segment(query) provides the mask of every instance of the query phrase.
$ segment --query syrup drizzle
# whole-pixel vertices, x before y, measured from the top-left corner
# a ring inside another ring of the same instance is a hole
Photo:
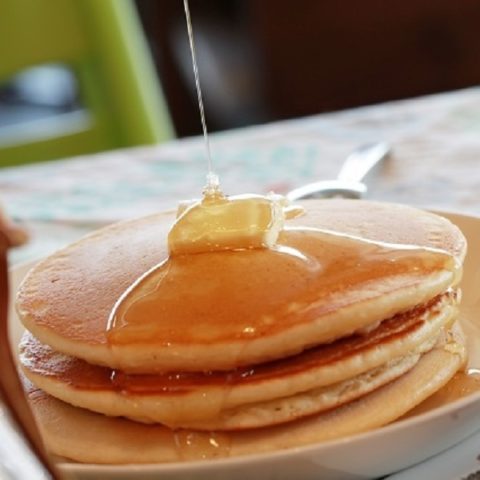
[[[109,322],[107,335],[111,344],[147,343],[163,341],[173,353],[176,345],[186,344],[190,342],[203,344],[259,338],[299,323],[308,322],[342,305],[320,300],[328,299],[338,291],[351,290],[375,281],[409,272],[416,272],[421,275],[440,269],[448,270],[455,275],[459,268],[448,253],[426,248],[385,244],[320,230],[295,228],[285,230],[281,233],[278,246],[270,249],[239,250],[175,256],[166,260],[146,273],[122,296],[112,312]]]
[[[204,192],[207,195],[219,191],[219,177],[214,172],[212,162],[210,145],[206,122],[202,93],[199,76],[193,32],[188,0],[184,0],[184,8],[186,19],[188,34],[190,48],[196,89],[199,108],[207,157],[208,166],[207,183]]]

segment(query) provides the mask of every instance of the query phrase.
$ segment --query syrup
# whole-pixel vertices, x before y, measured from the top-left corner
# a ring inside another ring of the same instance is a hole
[[[162,416],[157,409],[157,421],[174,428],[193,421],[203,421],[216,418],[222,410],[237,406],[236,387],[243,385],[259,384],[309,370],[361,352],[403,335],[407,332],[412,333],[423,326],[422,315],[426,309],[435,311],[443,307],[445,298],[456,295],[452,291],[438,296],[426,304],[393,317],[384,321],[380,327],[366,335],[355,335],[313,348],[296,356],[258,365],[240,368],[227,372],[166,372],[153,375],[139,374],[130,374],[117,370],[111,370],[105,367],[90,365],[76,359],[70,359],[60,363],[51,361],[55,353],[51,348],[41,344],[33,337],[26,341],[32,346],[25,349],[35,353],[22,357],[22,363],[30,370],[42,375],[42,366],[54,363],[58,366],[55,372],[48,369],[48,375],[53,376],[76,389],[97,391],[112,390],[138,398],[142,396],[160,395],[163,399]],[[187,397],[191,394],[195,395],[195,409],[190,408],[191,403],[181,401],[183,396]]]
[[[279,332],[297,324],[307,323],[344,305],[346,296],[338,296],[336,302],[328,301],[339,291],[357,291],[371,298],[383,293],[376,291],[369,292],[367,286],[373,282],[406,273],[412,285],[422,283],[425,275],[440,269],[456,272],[458,268],[451,256],[443,252],[422,248],[384,244],[314,229],[286,228],[280,233],[277,246],[266,249],[239,249],[170,257],[137,280],[118,301],[110,318],[107,335],[111,344],[155,343],[171,349],[174,354],[176,344],[210,344],[240,340],[246,341]]]
[[[173,432],[173,441],[180,460],[199,460],[220,458],[229,456],[231,445],[231,441],[229,435],[215,432],[198,432],[186,430],[178,430]]]
[[[120,391],[137,395],[147,395],[156,394],[169,395],[188,394],[200,387],[224,387],[257,382],[290,375],[333,362],[341,358],[351,356],[381,343],[390,341],[398,335],[403,335],[407,332],[411,332],[421,327],[423,321],[419,318],[425,310],[443,305],[442,299],[451,293],[447,293],[436,297],[428,303],[393,317],[384,321],[381,328],[375,330],[368,335],[354,335],[338,340],[332,344],[319,345],[297,355],[253,366],[240,367],[228,372],[217,371],[201,372],[168,372],[153,374],[131,374],[118,370],[111,371],[103,366],[97,368],[106,372],[102,379],[96,381],[97,388],[110,388],[111,386]],[[75,385],[88,389],[90,379],[83,381],[81,373],[75,377]]]
[[[204,107],[197,63],[196,58],[195,45],[188,0],[184,0],[184,8],[187,26],[190,49],[196,89],[203,133],[207,156],[208,168],[207,181],[208,191],[215,191],[219,185],[218,178],[213,172],[211,156],[211,152],[207,128],[205,116]]]

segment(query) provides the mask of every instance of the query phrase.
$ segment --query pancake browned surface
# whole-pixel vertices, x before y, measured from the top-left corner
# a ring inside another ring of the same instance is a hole
[[[192,262],[196,262],[199,271],[206,272],[217,281],[211,298],[205,298],[205,279],[193,278],[179,305],[166,306],[170,314],[178,309],[185,318],[172,316],[159,322],[159,335],[142,338],[128,344],[109,344],[106,326],[113,307],[125,290],[146,271],[163,261],[167,254],[166,237],[174,216],[156,215],[108,227],[58,252],[35,267],[20,288],[17,305],[19,315],[26,327],[41,341],[59,351],[94,363],[129,371],[150,373],[154,371],[175,370],[185,371],[229,369],[295,354],[309,347],[341,337],[363,328],[370,328],[386,318],[425,302],[446,290],[455,279],[442,263],[425,268],[413,268],[413,264],[380,272],[377,278],[367,278],[365,272],[351,270],[349,283],[331,291],[320,299],[309,278],[302,279],[303,274],[279,252],[262,250],[203,254],[176,263],[175,278],[182,282],[189,274]],[[305,201],[307,214],[286,224],[290,227],[316,227],[383,242],[416,245],[443,249],[461,261],[465,254],[465,239],[457,228],[445,219],[410,207],[363,202],[361,210],[353,200]],[[337,249],[338,238],[328,247],[328,236],[315,239],[294,230],[282,233],[279,243],[289,248],[296,248],[312,256],[325,254],[322,248]],[[239,309],[233,319],[228,320],[235,308],[226,311],[214,300],[217,293],[227,296]],[[211,307],[207,312],[195,310],[199,298]],[[244,318],[243,314],[254,307],[259,309],[257,318]],[[355,240],[347,238],[339,241],[345,245]],[[181,322],[179,329],[169,328]]]
[[[79,462],[105,464],[163,463],[263,453],[322,442],[363,432],[382,426],[401,416],[445,385],[465,361],[464,340],[460,332],[454,330],[433,349],[423,356],[414,368],[394,381],[355,401],[324,413],[278,426],[234,432],[215,433],[211,432],[200,433],[182,430],[174,431],[159,425],[146,425],[125,419],[109,417],[71,406],[46,394],[28,382],[27,391],[38,420],[45,441],[53,453]],[[195,448],[189,447],[190,442]]]
[[[92,365],[82,360],[61,354],[42,344],[29,333],[25,334],[20,346],[20,359],[25,375],[44,391],[70,404],[113,416],[124,416],[147,422],[156,422],[176,427],[207,429],[235,429],[268,425],[288,420],[334,407],[360,396],[397,377],[413,366],[421,354],[431,349],[442,331],[450,326],[457,313],[456,295],[450,292],[438,297],[428,304],[386,320],[367,335],[354,335],[326,345],[319,346],[292,357],[252,367],[239,368],[231,372],[172,372],[161,375],[129,375],[104,367]],[[293,394],[311,394],[317,389],[316,401],[308,407],[287,415],[284,408],[270,409],[281,413],[246,419],[246,407],[251,413],[279,401],[293,403]]]

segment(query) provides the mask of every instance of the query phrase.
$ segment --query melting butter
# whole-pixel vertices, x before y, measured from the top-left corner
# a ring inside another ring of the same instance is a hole
[[[272,248],[277,242],[278,237],[284,226],[285,219],[301,215],[303,211],[302,207],[288,205],[286,198],[278,195],[270,194],[266,196],[258,195],[241,195],[228,197],[223,194],[219,188],[205,189],[203,198],[198,201],[180,204],[177,213],[177,219],[170,232],[168,238],[169,251],[171,255],[191,254],[216,251],[264,248]]]

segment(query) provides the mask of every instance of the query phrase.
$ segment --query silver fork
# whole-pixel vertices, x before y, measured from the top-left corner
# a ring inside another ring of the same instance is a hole
[[[287,198],[291,201],[295,201],[310,198],[328,198],[337,196],[347,198],[360,198],[364,196],[367,191],[367,187],[363,181],[367,175],[389,155],[391,151],[391,147],[385,142],[365,145],[357,149],[350,154],[345,161],[336,179],[332,180],[319,181],[302,186],[291,191],[287,194]]]

